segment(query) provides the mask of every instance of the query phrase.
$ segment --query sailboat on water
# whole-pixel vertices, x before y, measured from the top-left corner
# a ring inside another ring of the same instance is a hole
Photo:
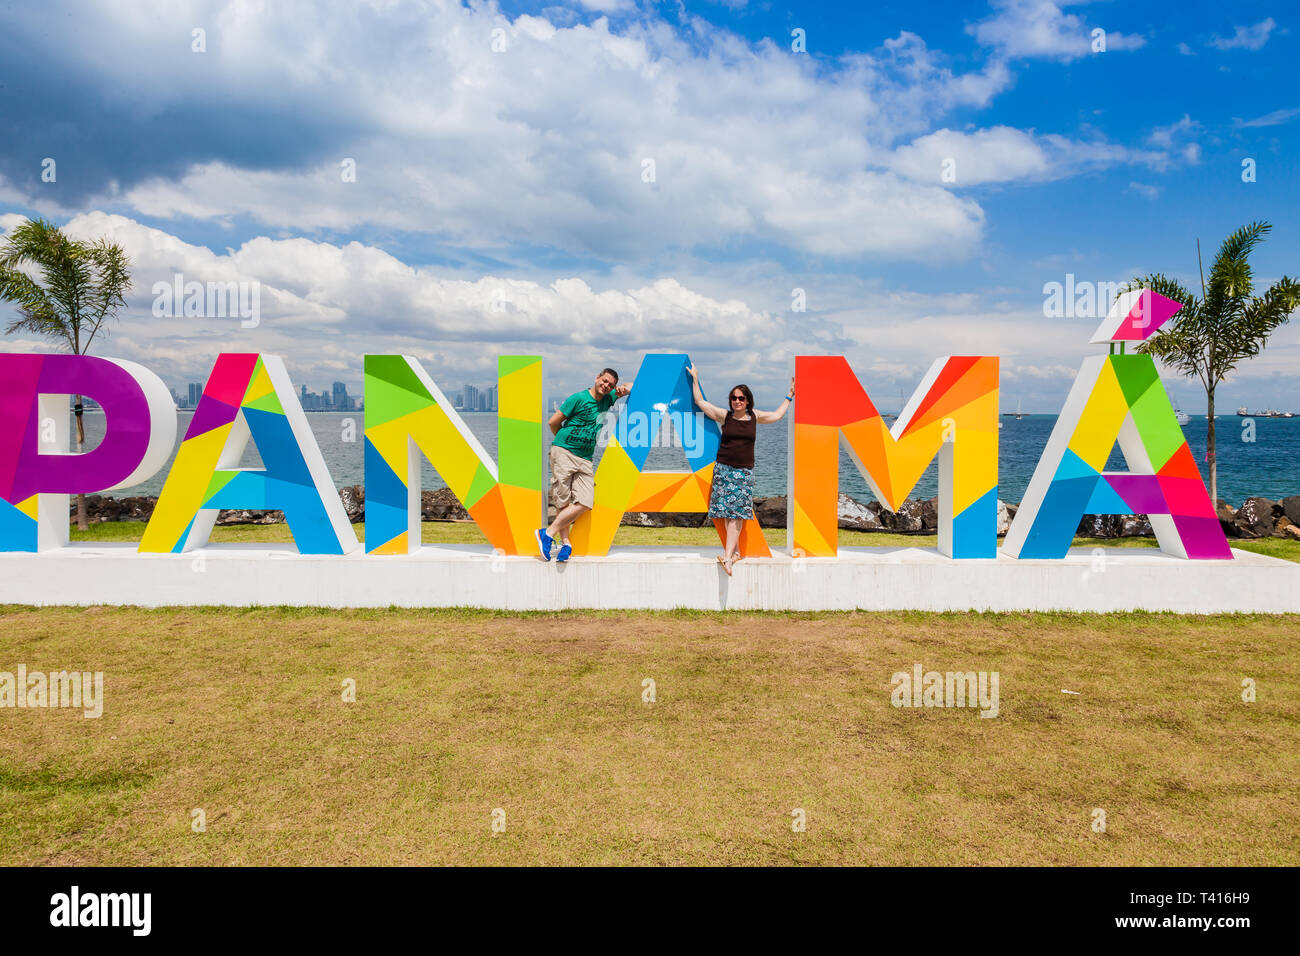
[[[1183,412],[1176,403],[1174,406],[1174,412],[1177,422],[1181,426],[1186,426],[1190,421],[1190,414]],[[1172,396],[1169,389],[1162,380],[1161,385],[1165,388],[1166,394]]]

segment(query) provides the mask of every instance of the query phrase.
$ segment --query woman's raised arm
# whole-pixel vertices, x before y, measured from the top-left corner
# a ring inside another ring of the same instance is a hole
[[[792,377],[788,393],[784,401],[773,411],[768,412],[755,409],[754,414],[758,423],[766,424],[780,421],[786,414],[789,409],[795,393],[794,378]]]
[[[711,403],[707,402],[704,398],[698,382],[698,374],[693,365],[688,365],[686,369],[691,378],[694,403],[711,419],[720,424],[724,422],[726,417],[726,411]]]

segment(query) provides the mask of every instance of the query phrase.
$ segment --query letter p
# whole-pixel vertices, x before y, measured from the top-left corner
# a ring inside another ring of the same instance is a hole
[[[152,371],[129,361],[88,356],[14,353],[0,355],[0,551],[37,551],[64,546],[68,543],[69,495],[98,492],[134,485],[149,478],[165,463],[176,441],[176,413],[168,388]],[[89,453],[70,453],[69,394],[92,398],[104,412],[103,439]]]

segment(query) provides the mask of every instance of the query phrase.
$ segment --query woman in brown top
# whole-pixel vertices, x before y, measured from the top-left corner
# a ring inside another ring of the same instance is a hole
[[[779,422],[785,415],[794,396],[794,382],[792,378],[786,399],[775,411],[767,412],[754,409],[752,392],[747,385],[741,384],[730,390],[727,410],[714,405],[704,399],[694,367],[688,365],[687,370],[691,377],[694,401],[704,414],[721,425],[721,441],[713,472],[708,515],[710,519],[722,518],[725,525],[725,553],[717,559],[728,575],[732,574],[733,563],[739,559],[738,542],[744,521],[753,517],[753,477],[756,424]]]

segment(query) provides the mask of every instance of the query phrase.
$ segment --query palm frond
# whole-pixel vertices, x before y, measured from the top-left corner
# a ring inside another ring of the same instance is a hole
[[[1255,247],[1272,229],[1268,222],[1254,222],[1237,230],[1223,241],[1212,265],[1205,294],[1207,313],[1220,323],[1231,320],[1231,316],[1240,311],[1253,293],[1253,276],[1248,257]]]
[[[1195,377],[1198,373],[1196,358],[1200,351],[1201,327],[1201,301],[1177,279],[1156,272],[1128,283],[1129,291],[1145,288],[1181,303],[1182,307],[1170,322],[1137,347],[1138,352],[1151,355],[1173,371],[1188,377]]]
[[[66,236],[56,226],[42,219],[30,219],[11,230],[0,247],[0,301],[13,303],[19,317],[8,325],[6,332],[25,331],[64,340],[71,352],[85,352],[107,319],[115,317],[118,309],[125,306],[125,294],[131,288],[130,261],[121,247],[102,238],[91,242],[78,242]]]
[[[1255,222],[1241,228],[1224,240],[1212,266],[1204,300],[1185,299],[1178,284],[1161,276],[1149,276],[1145,281],[1161,293],[1185,302],[1184,309],[1138,350],[1158,357],[1168,366],[1189,375],[1197,375],[1208,390],[1213,390],[1241,361],[1260,354],[1269,336],[1300,304],[1300,285],[1285,276],[1259,297],[1253,295],[1253,275],[1249,262],[1250,253],[1272,228],[1267,222]]]

